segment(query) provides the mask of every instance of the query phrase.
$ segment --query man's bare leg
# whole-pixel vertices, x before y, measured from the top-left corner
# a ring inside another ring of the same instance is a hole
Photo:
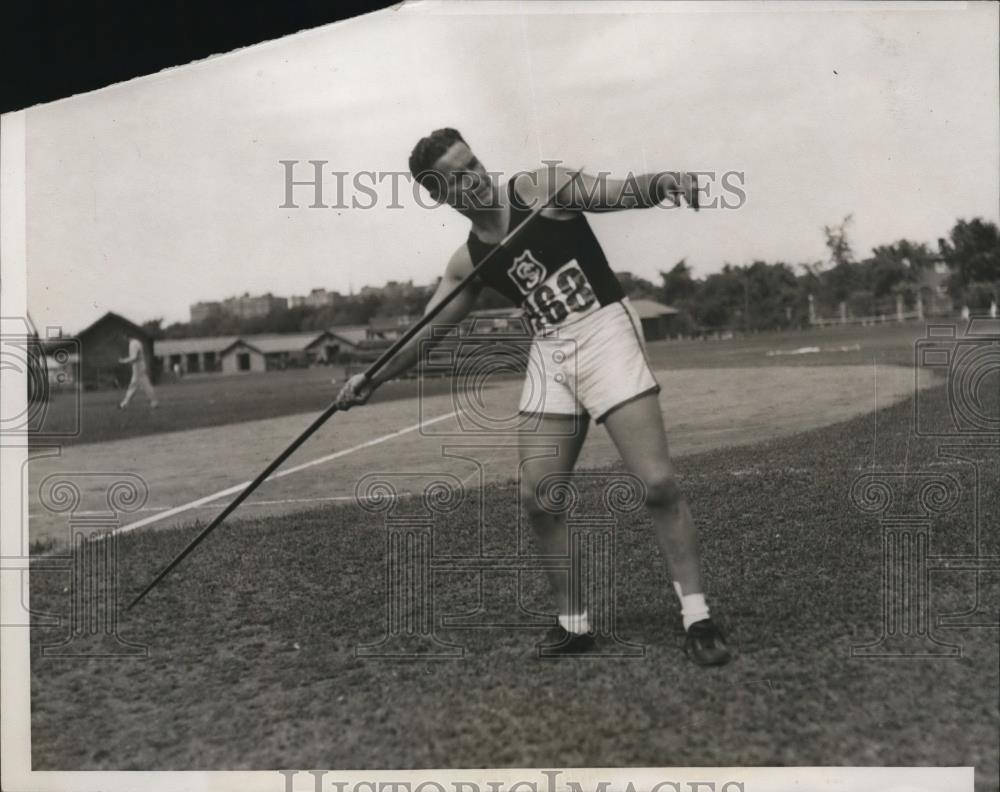
[[[531,431],[525,431],[518,437],[521,461],[519,471],[521,508],[531,527],[543,556],[567,557],[569,550],[564,515],[544,506],[544,493],[538,492],[539,484],[549,475],[571,473],[586,437],[589,420],[585,417],[559,417],[542,417],[538,427]],[[569,576],[565,571],[549,569],[547,573],[559,614],[573,614],[580,605],[569,601]]]
[[[156,397],[155,392],[148,374],[144,374],[140,379],[140,384],[150,404],[150,407],[154,409],[158,407],[158,401]]]
[[[731,657],[719,627],[710,618],[702,584],[698,538],[689,506],[676,480],[676,473],[670,459],[662,413],[656,393],[651,393],[619,406],[607,415],[604,422],[626,466],[643,481],[646,489],[646,502],[653,522],[655,537],[664,555],[675,590],[680,601],[687,638],[685,648],[694,661],[703,665],[719,665],[728,661]]]
[[[676,480],[676,473],[670,458],[662,414],[656,394],[652,393],[620,406],[606,416],[604,423],[627,468],[642,480],[646,488],[646,503],[653,522],[655,538],[663,553],[672,581],[680,585],[684,593],[702,593],[702,585],[698,538],[689,506]]]
[[[133,377],[127,387],[125,395],[119,404],[119,409],[125,409],[128,405],[136,392],[138,388],[138,381]]]

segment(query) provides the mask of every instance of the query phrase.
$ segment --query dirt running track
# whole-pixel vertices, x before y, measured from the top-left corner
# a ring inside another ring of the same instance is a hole
[[[469,488],[490,480],[514,478],[517,471],[516,437],[509,431],[484,431],[482,426],[510,426],[521,386],[509,381],[485,389],[482,404],[469,409],[468,400],[446,395],[374,405],[336,416],[288,460],[282,471],[340,452],[341,456],[266,482],[232,517],[288,513],[353,499],[357,483],[369,472],[392,472],[399,491],[411,490],[404,474],[412,474],[413,489],[426,485],[430,474],[451,474]],[[65,448],[58,457],[34,457],[29,464],[29,529],[31,541],[64,543],[69,537],[67,516],[50,510],[39,497],[49,475],[69,478],[83,495],[76,512],[83,517],[107,510],[105,493],[115,474],[130,473],[142,477],[150,492],[144,506],[120,519],[123,527],[145,519],[142,529],[174,526],[209,519],[231,500],[232,494],[175,513],[169,511],[250,480],[316,417],[305,414]],[[913,371],[897,367],[833,366],[671,370],[656,373],[664,389],[660,396],[675,457],[726,446],[748,444],[848,419],[881,407],[911,395],[914,385]],[[597,467],[617,461],[617,452],[603,428],[592,426],[578,466]],[[449,416],[418,431],[409,431],[364,448],[351,449],[441,416]],[[464,406],[462,421],[451,413]]]

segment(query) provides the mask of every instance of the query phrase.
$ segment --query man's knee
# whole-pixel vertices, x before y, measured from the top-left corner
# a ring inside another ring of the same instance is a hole
[[[656,475],[645,478],[644,482],[646,487],[646,503],[648,507],[663,509],[673,509],[679,507],[683,501],[683,494],[675,477],[671,475]]]

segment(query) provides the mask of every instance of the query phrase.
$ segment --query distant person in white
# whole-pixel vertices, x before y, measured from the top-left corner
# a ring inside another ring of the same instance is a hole
[[[123,399],[119,405],[119,409],[125,409],[128,405],[138,388],[141,387],[149,400],[151,408],[156,408],[158,404],[147,370],[143,344],[139,339],[126,337],[128,341],[128,357],[120,358],[119,362],[125,364],[131,364],[132,370],[131,379]]]

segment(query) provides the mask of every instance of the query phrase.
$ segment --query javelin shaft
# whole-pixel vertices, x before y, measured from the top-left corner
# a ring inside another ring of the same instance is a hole
[[[573,172],[565,183],[555,189],[547,200],[535,207],[517,227],[511,231],[449,292],[429,311],[415,323],[363,372],[369,380],[415,336],[434,320],[441,310],[461,293],[495,254],[509,245],[558,195],[561,191],[577,178],[581,171]],[[140,601],[185,558],[310,437],[339,410],[334,401],[308,427],[251,482],[233,500],[229,505],[206,526],[132,601],[126,608],[130,610]]]

